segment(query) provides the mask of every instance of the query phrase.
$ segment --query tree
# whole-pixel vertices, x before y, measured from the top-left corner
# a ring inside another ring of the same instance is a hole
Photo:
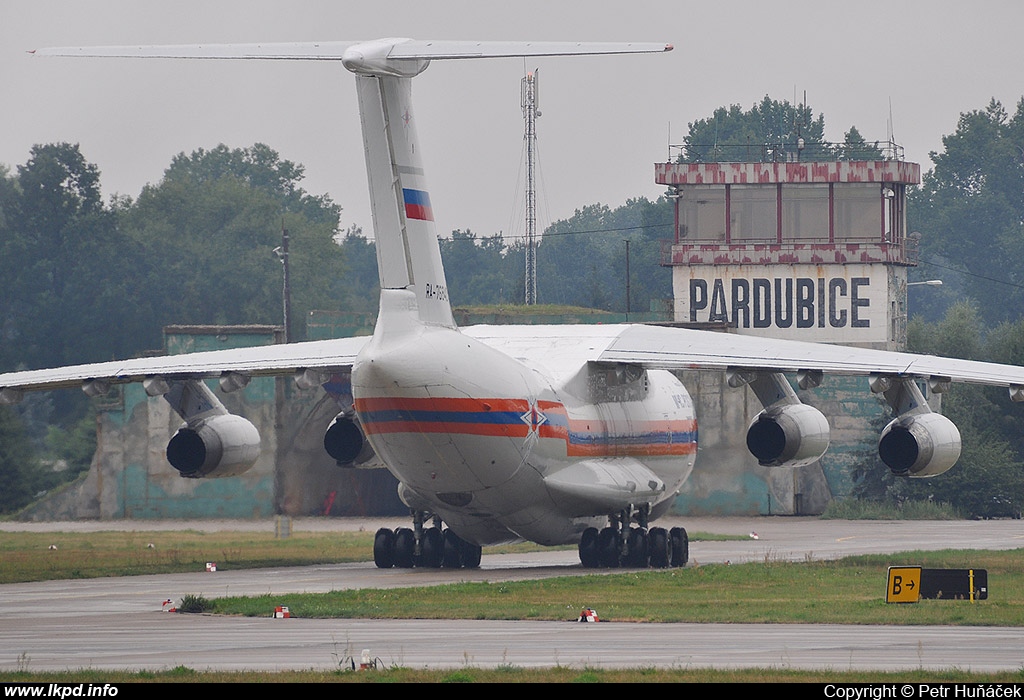
[[[812,108],[807,104],[793,105],[787,101],[772,100],[768,95],[745,112],[739,104],[717,108],[711,117],[690,123],[679,162],[746,162],[799,160],[872,159],[881,158],[882,154],[877,145],[867,143],[854,126],[845,135],[845,143],[836,145],[825,142],[825,120],[822,114],[815,116]]]
[[[343,283],[346,307],[354,311],[371,312],[377,309],[379,301],[379,278],[375,244],[364,236],[360,228],[353,226],[347,230],[340,242],[346,267]]]
[[[1,189],[4,235],[0,243],[0,257],[3,261],[3,329],[9,345],[4,358],[7,367],[23,365],[37,367],[104,359],[130,345],[132,328],[121,325],[124,295],[135,285],[131,249],[117,227],[114,214],[101,203],[98,169],[84,159],[77,146],[64,143],[34,146],[27,163],[19,167],[15,183],[6,182]]]
[[[472,231],[454,230],[450,238],[440,240],[441,255],[444,263],[450,298],[455,305],[501,304],[524,299],[523,269],[514,272],[506,262],[506,246],[500,233],[479,239]]]
[[[10,253],[11,242],[15,234],[14,219],[19,202],[20,193],[16,179],[10,175],[8,168],[0,164],[0,288],[3,294],[4,302],[0,307],[0,367],[11,369],[17,365],[17,353],[14,346],[19,332],[16,312],[16,302],[12,295],[14,281],[18,263]]]
[[[268,193],[281,202],[283,211],[304,215],[308,219],[336,226],[341,209],[326,195],[314,196],[307,193],[298,185],[304,177],[304,166],[280,158],[278,153],[265,144],[257,143],[250,147],[242,149],[229,149],[224,143],[211,150],[198,149],[187,156],[183,153],[176,155],[164,175],[165,182],[183,179],[199,184],[213,184],[226,179],[235,179],[243,182],[250,188]]]
[[[281,245],[283,226],[289,230],[291,299],[293,318],[305,318],[310,310],[340,308],[345,295],[343,254],[336,240],[340,209],[328,197],[311,197],[298,186],[302,168],[282,159],[265,145],[258,144],[248,149],[217,149],[177,155],[159,185],[146,187],[124,217],[124,226],[141,249],[148,285],[139,305],[150,310],[151,333],[158,334],[161,327],[171,323],[221,324],[282,323],[282,272],[275,248]],[[301,337],[305,329],[298,327],[295,336]]]
[[[689,124],[689,133],[685,140],[684,162],[787,160],[784,153],[797,151],[797,138],[803,138],[805,146],[824,142],[824,117],[820,114],[816,119],[809,105],[793,106],[787,101],[773,100],[766,95],[761,101],[746,112],[737,104],[716,109],[711,117]]]
[[[855,126],[851,126],[844,136],[844,142],[836,148],[835,156],[841,160],[881,160],[885,157],[877,142],[871,143],[867,142]]]
[[[615,209],[600,204],[590,205],[578,210],[568,219],[557,222],[546,230],[538,250],[538,296],[542,302],[589,307],[622,312],[626,311],[626,240],[630,240],[630,310],[648,312],[652,300],[671,297],[671,271],[660,266],[661,242],[672,234],[672,205],[664,197],[652,202],[645,198],[636,198]]]
[[[33,480],[33,474],[37,469],[36,461],[29,442],[20,423],[12,410],[5,406],[0,406],[0,481],[4,486],[0,491],[0,514],[12,512],[28,504],[31,500],[35,492]]]
[[[928,295],[933,303],[938,298],[949,304],[966,297],[975,299],[986,323],[991,326],[1016,319],[1024,301],[1024,133],[1024,102],[1022,98],[1012,118],[998,101],[992,99],[986,108],[961,114],[955,132],[943,138],[944,152],[929,154],[936,166],[923,177],[922,186],[911,194],[908,209],[909,229],[922,233],[921,259],[923,264],[941,271],[944,284],[941,294]],[[938,319],[945,307],[933,307],[928,310],[932,319]],[[921,311],[920,303],[928,300],[918,297],[916,311]]]

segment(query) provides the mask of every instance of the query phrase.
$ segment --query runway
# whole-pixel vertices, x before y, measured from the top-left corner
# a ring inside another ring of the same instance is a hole
[[[1024,627],[898,627],[888,626],[577,623],[569,610],[565,622],[507,621],[325,620],[250,618],[166,614],[162,602],[192,592],[208,596],[325,591],[342,588],[418,586],[465,580],[494,581],[530,579],[583,573],[573,551],[516,555],[485,555],[479,571],[377,570],[371,563],[0,585],[0,670],[165,669],[180,665],[195,669],[276,670],[338,667],[348,656],[359,658],[364,649],[385,664],[418,668],[518,666],[661,667],[762,667],[849,670],[943,669],[956,668],[977,671],[1016,670],[1024,666]],[[936,522],[855,522],[794,518],[685,519],[688,530],[745,535],[741,541],[695,542],[691,547],[691,565],[718,562],[821,559],[864,553],[946,548],[1015,549],[1024,546],[1022,521]],[[376,527],[376,522],[297,521],[293,529]],[[70,529],[69,524],[39,525],[0,522],[0,530],[53,528]],[[135,522],[118,527],[178,529],[186,526]],[[236,523],[224,526],[235,530],[269,525]],[[76,526],[113,529],[112,522]],[[189,521],[187,528],[202,529],[203,524]]]

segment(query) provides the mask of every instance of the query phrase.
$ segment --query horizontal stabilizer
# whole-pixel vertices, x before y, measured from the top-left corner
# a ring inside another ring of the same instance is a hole
[[[126,58],[176,58],[223,59],[319,60],[341,60],[346,49],[359,42],[321,42],[226,44],[99,46],[89,47],[55,47],[39,49],[30,52],[36,55],[51,56],[107,57]]]
[[[87,47],[53,47],[31,51],[36,55],[61,56],[140,58],[251,59],[282,60],[325,60],[341,61],[349,48],[362,44],[390,45],[386,59],[419,60],[613,54],[654,53],[672,50],[672,45],[661,43],[568,42],[515,42],[433,41],[402,39],[386,39],[371,42],[351,41],[227,44],[105,46]]]
[[[522,57],[647,53],[658,53],[672,50],[672,45],[663,43],[587,42],[528,42],[504,41],[484,42],[462,41],[423,41],[416,40],[396,44],[390,53],[389,58],[425,59],[430,60],[476,58]]]

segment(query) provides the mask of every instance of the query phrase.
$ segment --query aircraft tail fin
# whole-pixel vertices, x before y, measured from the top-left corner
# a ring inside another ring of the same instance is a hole
[[[419,153],[415,119],[411,102],[411,78],[374,75],[356,75],[357,84],[381,290],[406,289],[415,292],[421,322],[455,328],[448,295],[448,289],[441,258],[430,195]]]
[[[352,46],[346,51],[343,62],[347,69],[356,73],[373,213],[381,289],[408,289],[415,293],[421,322],[455,328],[445,275],[441,260],[430,197],[419,153],[411,96],[411,82],[432,60],[651,52],[671,50],[671,46],[663,44],[584,44],[565,42],[440,42],[389,39]]]

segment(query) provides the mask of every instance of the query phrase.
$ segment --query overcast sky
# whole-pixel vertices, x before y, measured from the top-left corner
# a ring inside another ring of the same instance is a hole
[[[679,0],[414,1],[272,0],[0,0],[1,163],[13,168],[25,162],[33,143],[78,142],[85,157],[101,169],[104,195],[137,195],[146,183],[158,183],[174,154],[218,146],[245,147],[261,141],[306,169],[305,190],[328,195],[343,207],[342,224],[372,228],[353,78],[338,63],[159,61],[33,57],[26,51],[44,46],[345,40],[400,36],[424,39],[649,41],[673,43],[676,51],[654,55],[434,63],[413,83],[419,130],[438,230],[469,229],[481,235],[503,232],[521,235],[523,126],[519,82],[526,69],[540,68],[541,116],[538,125],[541,177],[539,216],[543,225],[571,215],[576,208],[599,202],[614,207],[635,196],[657,197],[661,190],[653,181],[653,163],[668,159],[668,144],[681,141],[690,122],[708,117],[719,106],[738,104],[747,109],[766,95],[783,101],[803,98],[826,119],[826,138],[839,141],[852,124],[869,140],[887,139],[891,112],[893,135],[910,160],[930,169],[929,151],[942,150],[942,136],[954,132],[959,113],[982,108],[994,97],[1012,113],[1024,93],[1024,4],[1018,0],[858,2],[741,0],[722,2]]]

